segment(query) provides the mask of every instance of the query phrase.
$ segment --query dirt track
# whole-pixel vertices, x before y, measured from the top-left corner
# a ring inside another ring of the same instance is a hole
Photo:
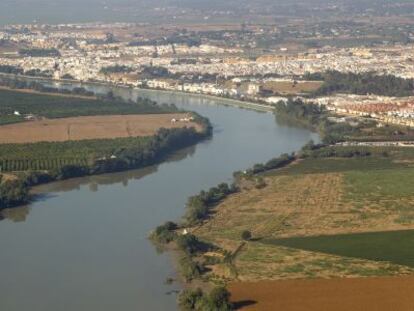
[[[152,135],[160,128],[199,127],[196,123],[190,122],[170,122],[173,118],[178,119],[186,117],[186,114],[153,114],[149,115],[126,115],[94,116],[30,121],[15,124],[0,126],[0,144],[9,143],[28,143],[46,141],[53,142],[73,140],[98,139],[146,136]]]
[[[271,311],[276,310],[293,311],[414,311],[414,276],[408,277],[369,278],[347,279],[277,281],[265,281],[252,283],[240,282],[230,284],[229,289],[232,295],[232,301],[238,304],[241,310],[250,310]]]

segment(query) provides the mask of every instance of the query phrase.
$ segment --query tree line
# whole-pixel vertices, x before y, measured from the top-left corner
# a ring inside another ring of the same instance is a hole
[[[328,71],[324,73],[306,74],[303,79],[312,80],[320,80],[324,81],[322,86],[311,95],[316,96],[320,96],[329,95],[335,93],[346,93],[362,95],[373,94],[383,96],[393,96],[397,97],[410,96],[414,95],[414,80],[397,77],[393,75],[379,75],[373,72],[361,73],[351,73],[353,72],[344,73],[337,71]]]

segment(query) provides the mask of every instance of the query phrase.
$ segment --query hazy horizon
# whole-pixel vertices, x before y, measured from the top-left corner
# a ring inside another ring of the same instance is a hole
[[[224,2],[216,0],[206,2],[201,0],[157,0],[153,1],[145,0],[73,0],[69,2],[62,0],[1,0],[0,5],[0,24],[49,23],[53,24],[62,23],[107,22],[186,22],[201,21],[206,22],[205,15],[210,21],[231,22],[249,21],[249,19],[272,18],[276,16],[325,17],[339,16],[347,17],[349,13],[358,15],[369,14],[377,15],[390,14],[410,15],[414,14],[414,0],[401,0],[397,1],[385,0],[312,0],[308,1],[300,0],[281,0],[273,1],[269,0],[241,1],[231,0]]]

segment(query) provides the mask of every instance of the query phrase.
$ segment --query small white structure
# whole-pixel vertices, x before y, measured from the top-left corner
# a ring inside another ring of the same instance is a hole
[[[14,111],[14,115],[17,116],[21,116],[20,112],[18,111]]]

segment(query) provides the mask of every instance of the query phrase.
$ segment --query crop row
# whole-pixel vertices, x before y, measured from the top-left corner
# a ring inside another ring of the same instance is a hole
[[[18,171],[35,170],[47,170],[58,169],[66,165],[87,165],[89,161],[85,158],[44,158],[42,159],[0,159],[0,172]]]

